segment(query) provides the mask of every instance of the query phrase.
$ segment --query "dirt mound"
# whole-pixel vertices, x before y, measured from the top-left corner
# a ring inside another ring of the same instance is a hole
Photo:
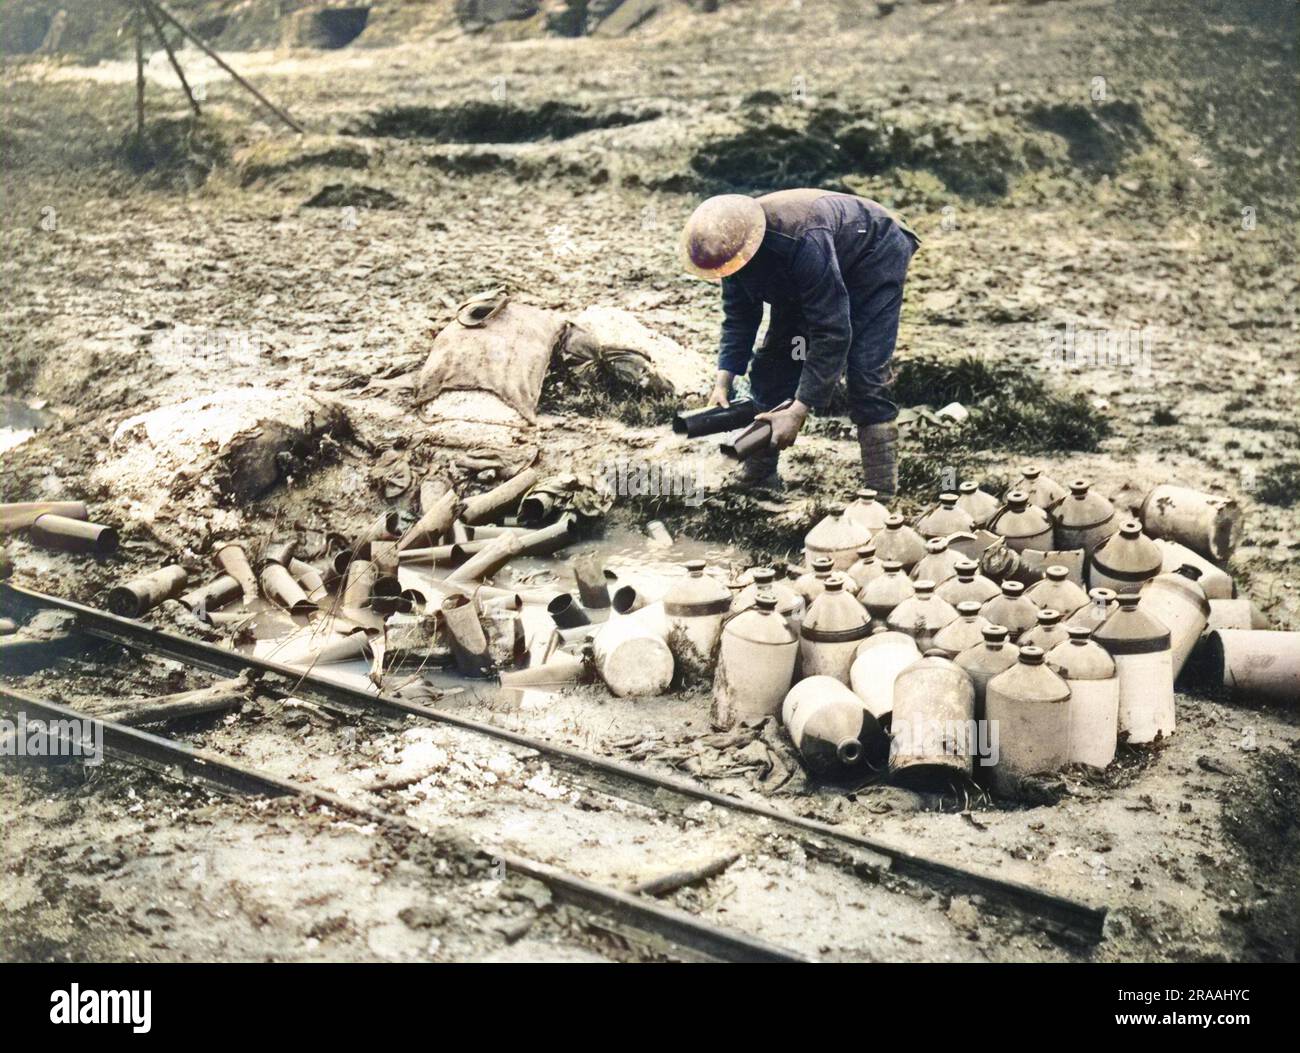
[[[1123,157],[1151,137],[1138,106],[1131,102],[1113,102],[1092,107],[1076,104],[1058,104],[1035,107],[1027,116],[1030,124],[1059,136],[1067,142],[1070,162],[1082,171],[1091,174],[1116,175]]]
[[[404,204],[401,198],[382,188],[360,184],[336,183],[324,186],[304,203],[303,207],[314,208],[357,208],[391,210],[401,208]]]
[[[737,133],[703,143],[689,161],[704,191],[754,191],[840,183],[850,189],[853,179],[878,176],[895,179],[904,174],[927,173],[947,195],[993,200],[1009,194],[1014,178],[1029,171],[1046,169],[1086,179],[1118,172],[1122,161],[1151,138],[1139,107],[1133,102],[1103,104],[1092,108],[1072,104],[1019,102],[1023,112],[993,116],[972,114],[957,106],[933,116],[918,117],[914,109],[871,112],[822,107],[806,114],[797,107],[774,107],[774,93],[764,92],[746,98],[745,127]]]
[[[660,115],[658,110],[629,111],[616,109],[596,110],[557,101],[548,101],[533,108],[493,102],[475,102],[453,107],[401,106],[386,108],[371,115],[349,130],[350,134],[429,140],[445,143],[514,143],[564,139],[592,130],[620,127],[654,119]]]
[[[248,187],[300,169],[314,167],[356,169],[366,169],[372,160],[370,152],[357,145],[337,142],[326,136],[306,141],[289,141],[282,139],[265,140],[235,154],[234,165],[240,187]]]
[[[250,387],[221,390],[129,418],[117,426],[103,460],[90,477],[108,505],[120,511],[125,520],[149,525],[157,532],[165,534],[170,523],[186,533],[205,533],[210,524],[235,525],[241,512],[224,510],[220,505],[252,501],[286,480],[297,479],[328,459],[350,432],[347,416],[339,403],[305,394]]]
[[[371,10],[370,6],[350,6],[346,7],[315,7],[293,12],[285,23],[281,40],[285,46],[315,48],[326,50],[346,47],[361,35],[367,26]]]
[[[146,122],[143,136],[138,138],[134,128],[128,131],[118,147],[117,158],[131,171],[146,178],[146,182],[153,186],[193,189],[203,184],[217,168],[227,161],[230,149],[227,129],[209,115],[201,117],[187,115],[182,117],[161,118]]]

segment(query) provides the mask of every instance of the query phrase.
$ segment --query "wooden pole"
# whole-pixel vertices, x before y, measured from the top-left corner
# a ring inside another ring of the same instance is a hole
[[[154,9],[146,3],[137,0],[137,6],[144,11],[167,55],[171,65],[179,80],[195,116],[201,116],[200,107],[188,83],[182,68],[171,46],[165,36],[163,27]]]
[[[142,20],[138,9],[133,19],[135,32],[136,86],[136,114],[137,118],[136,139],[137,150],[143,148],[145,113],[144,109],[145,89],[143,54],[142,27]]]
[[[298,133],[305,134],[305,129],[284,111],[271,102],[237,72],[214,50],[191,30],[181,22],[156,0],[139,0],[145,6],[153,8],[160,16],[170,23],[224,70],[238,83],[281,120]]]

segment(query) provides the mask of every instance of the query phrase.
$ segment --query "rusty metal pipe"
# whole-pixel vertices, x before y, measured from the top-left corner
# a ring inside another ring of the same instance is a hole
[[[561,651],[557,651],[544,663],[523,669],[503,672],[500,675],[500,685],[505,688],[517,688],[575,683],[583,679],[587,671],[587,662],[580,656]]]
[[[297,539],[286,540],[269,542],[263,549],[258,565],[259,571],[268,564],[273,563],[287,568],[296,551],[297,545]]]
[[[200,619],[207,620],[210,613],[216,611],[242,597],[242,588],[237,580],[229,574],[222,574],[207,584],[183,594],[179,598],[180,602],[190,609]]]
[[[30,528],[37,518],[46,514],[53,514],[69,519],[85,521],[89,518],[87,507],[83,501],[53,501],[49,502],[13,502],[0,504],[0,533],[7,534]]]
[[[329,592],[326,586],[323,575],[311,564],[296,558],[292,558],[288,561],[287,569],[305,592],[308,599],[319,606],[328,598]]]
[[[214,555],[215,563],[239,582],[243,593],[243,599],[246,606],[253,604],[259,595],[257,581],[242,545],[234,543],[219,546]]]
[[[51,513],[45,513],[36,517],[30,528],[30,540],[43,547],[69,552],[86,553],[102,556],[116,552],[118,545],[118,533],[111,527]]]
[[[420,548],[409,548],[400,552],[400,560],[405,563],[416,564],[450,564],[453,560],[457,546],[453,544],[445,544],[443,545]]]
[[[595,555],[588,555],[574,560],[572,566],[582,606],[588,609],[606,609],[610,607],[611,600],[606,576],[602,561]]]
[[[341,596],[341,606],[348,608],[362,608],[368,606],[378,572],[373,564],[366,560],[353,560],[348,564]]]
[[[473,581],[488,577],[503,566],[518,554],[521,546],[520,537],[512,534],[489,539],[483,548],[450,573],[445,580],[449,582]]]
[[[532,531],[528,527],[496,525],[488,524],[467,527],[468,539],[472,541],[479,541],[494,538],[506,534],[526,535]]]
[[[123,585],[115,587],[109,591],[106,602],[109,611],[123,617],[138,618],[165,600],[179,595],[184,589],[188,579],[186,570],[178,565],[171,565],[135,578]]]
[[[267,563],[263,568],[258,581],[266,597],[296,615],[308,615],[317,610],[317,604],[310,600],[292,576],[286,567],[278,563]]]
[[[451,528],[459,503],[459,499],[454,491],[448,489],[444,494],[434,499],[431,505],[422,504],[423,514],[402,537],[397,544],[397,549],[401,551],[424,545],[436,544],[446,535]]]
[[[479,618],[476,606],[470,598],[462,595],[455,595],[444,598],[441,609],[456,667],[463,675],[480,678],[488,675],[491,667],[486,636]]]
[[[590,619],[585,611],[571,594],[566,593],[556,596],[547,606],[547,611],[558,629],[567,629],[590,624]]]
[[[527,495],[520,503],[519,510],[519,518],[521,522],[528,524],[538,524],[544,522],[555,509],[555,496],[544,491]]]
[[[579,524],[578,517],[572,513],[567,513],[554,523],[546,527],[521,535],[517,535],[518,547],[515,555],[524,556],[533,556],[548,555],[565,548],[576,540]]]
[[[491,490],[467,499],[461,517],[464,524],[471,525],[488,522],[507,509],[514,510],[523,496],[539,479],[538,471],[528,467],[510,479]]]

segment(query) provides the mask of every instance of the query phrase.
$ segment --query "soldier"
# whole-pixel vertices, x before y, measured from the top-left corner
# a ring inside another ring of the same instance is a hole
[[[706,200],[693,213],[682,234],[683,263],[692,274],[722,283],[723,315],[717,377],[708,405],[728,406],[735,377],[748,371],[751,395],[761,411],[756,418],[772,422],[772,447],[747,459],[737,481],[744,487],[779,487],[778,452],[793,443],[810,411],[825,412],[841,374],[846,377],[850,419],[857,425],[865,485],[887,500],[897,493],[897,408],[889,394],[890,363],[896,342],[906,271],[921,239],[886,208],[862,197],[814,189],[793,189],[754,198],[727,194]],[[763,346],[753,351],[765,304],[772,308]]]

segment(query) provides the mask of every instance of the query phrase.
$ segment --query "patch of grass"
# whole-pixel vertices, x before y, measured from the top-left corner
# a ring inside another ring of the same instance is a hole
[[[709,495],[699,505],[690,505],[680,496],[649,496],[639,499],[634,512],[638,523],[651,519],[661,519],[675,536],[685,536],[698,540],[737,544],[747,552],[752,565],[770,565],[779,567],[790,561],[800,561],[804,535],[827,513],[828,505],[820,500],[799,506],[798,510],[774,514],[761,497],[735,490],[722,490]],[[738,534],[737,524],[744,524],[743,533]]]
[[[552,414],[573,413],[589,418],[610,418],[635,427],[670,426],[673,415],[681,406],[681,398],[674,394],[656,394],[604,370],[592,370],[581,379],[554,361],[544,381],[539,401],[539,412]]]
[[[1112,430],[1109,421],[1094,409],[1083,394],[1052,392],[1042,378],[1019,367],[970,355],[952,359],[924,355],[900,361],[894,383],[894,398],[901,406],[926,404],[938,407],[956,400],[972,413],[968,421],[945,430],[952,433],[951,452],[958,453],[963,444],[971,448],[992,447],[1023,453],[1063,451],[1095,451]]]
[[[230,153],[229,133],[210,114],[199,117],[188,115],[183,117],[158,119],[145,122],[143,138],[136,138],[134,123],[117,148],[117,160],[134,173],[145,177],[151,185],[193,189],[203,184],[216,168],[226,163]]]
[[[1261,502],[1279,507],[1291,507],[1296,503],[1297,495],[1300,490],[1300,461],[1289,461],[1277,465],[1259,474],[1254,492],[1255,498]]]

